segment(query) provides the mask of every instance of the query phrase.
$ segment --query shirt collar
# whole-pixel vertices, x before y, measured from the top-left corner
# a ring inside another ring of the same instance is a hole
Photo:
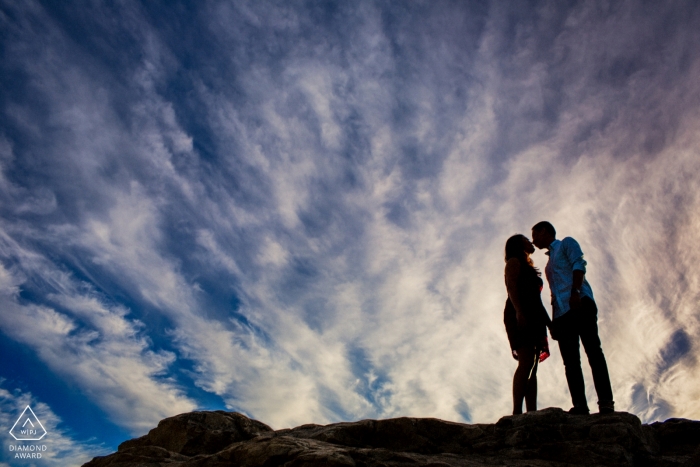
[[[549,256],[552,248],[557,246],[562,241],[556,239],[552,241],[550,245],[546,247],[547,251],[546,250],[545,255]]]

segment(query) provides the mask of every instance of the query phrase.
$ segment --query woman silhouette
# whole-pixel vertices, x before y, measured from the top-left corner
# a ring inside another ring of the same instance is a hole
[[[549,355],[546,329],[551,321],[541,301],[541,292],[543,284],[540,273],[534,266],[530,256],[535,250],[533,244],[523,235],[517,234],[507,240],[505,248],[505,280],[508,296],[504,312],[504,320],[513,356],[519,362],[513,378],[513,414],[521,414],[523,399],[525,399],[527,412],[537,410],[537,372],[538,362],[544,361]]]

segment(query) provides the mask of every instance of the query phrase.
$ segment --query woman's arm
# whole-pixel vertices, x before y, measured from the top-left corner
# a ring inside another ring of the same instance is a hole
[[[505,272],[505,280],[508,296],[516,311],[516,315],[519,325],[525,325],[525,320],[522,311],[518,289],[518,281],[520,274],[520,261],[516,258],[512,258],[506,263]]]

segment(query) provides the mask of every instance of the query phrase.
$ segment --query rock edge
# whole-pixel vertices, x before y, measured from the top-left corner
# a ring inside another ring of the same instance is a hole
[[[401,418],[338,423],[327,425],[303,425],[293,429],[273,430],[265,424],[238,413],[221,411],[187,413],[164,419],[145,436],[122,443],[117,452],[88,462],[82,467],[211,467],[238,466],[242,467],[273,466],[297,467],[327,466],[331,467],[458,466],[469,467],[503,465],[520,467],[571,466],[615,466],[682,467],[700,466],[700,421],[673,419],[644,426],[635,415],[623,412],[604,415],[570,415],[556,407],[520,415],[503,417],[496,424],[463,424],[428,418]]]

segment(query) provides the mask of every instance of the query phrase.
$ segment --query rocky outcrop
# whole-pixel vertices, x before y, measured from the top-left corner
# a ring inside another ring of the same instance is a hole
[[[502,417],[496,424],[461,424],[434,419],[402,418],[319,425],[305,425],[295,428],[274,431],[266,425],[239,414],[220,411],[188,413],[165,419],[145,436],[122,443],[115,454],[94,459],[82,467],[167,467],[282,466],[290,467],[315,466],[343,467],[444,466],[490,466],[501,465],[527,467],[564,466],[637,466],[681,467],[700,466],[700,421],[672,419],[644,426],[636,416],[621,412],[605,415],[569,415],[556,407],[522,415]]]

